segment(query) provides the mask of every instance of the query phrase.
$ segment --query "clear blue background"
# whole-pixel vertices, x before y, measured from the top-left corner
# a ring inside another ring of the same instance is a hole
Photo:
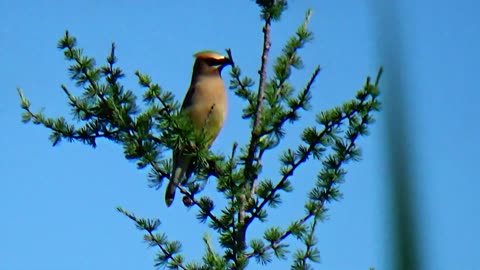
[[[108,142],[101,142],[95,151],[85,145],[64,143],[54,149],[48,139],[49,131],[42,127],[21,124],[17,87],[21,87],[35,110],[43,108],[48,116],[69,115],[66,99],[59,86],[63,83],[72,86],[65,71],[68,66],[55,44],[67,28],[77,38],[80,47],[102,65],[112,42],[116,42],[119,65],[127,75],[124,83],[137,94],[141,94],[133,74],[138,68],[182,99],[189,82],[194,52],[205,49],[221,51],[231,47],[236,61],[248,75],[257,78],[261,39],[261,23],[255,1],[163,1],[81,1],[1,1],[0,5],[0,119],[2,126],[0,141],[0,270],[45,269],[152,269],[155,249],[148,249],[130,220],[115,211],[115,206],[121,206],[141,216],[160,218],[163,223],[160,228],[173,239],[183,241],[186,258],[198,260],[203,252],[201,237],[208,229],[195,221],[196,210],[187,210],[177,201],[172,208],[166,208],[163,201],[163,191],[147,188],[146,171],[137,170],[134,163],[124,160],[121,147]],[[452,1],[422,1],[406,0],[399,5],[405,49],[409,127],[413,138],[409,148],[417,177],[415,194],[406,194],[417,199],[421,249],[427,269],[478,269],[480,215],[478,166],[479,102],[480,22],[478,18],[480,2],[474,0]],[[294,73],[294,84],[300,88],[318,63],[323,69],[313,88],[313,111],[306,114],[299,126],[288,126],[289,136],[282,147],[298,145],[299,128],[314,124],[314,113],[338,105],[352,97],[363,84],[367,75],[374,75],[384,60],[379,58],[373,1],[298,1],[290,1],[290,8],[272,30],[272,56],[278,55],[284,42],[302,21],[307,7],[315,10],[309,26],[315,33],[315,39],[302,53],[306,69]],[[391,238],[386,173],[385,116],[380,114],[370,136],[361,140],[363,161],[348,165],[347,182],[341,186],[345,198],[330,205],[329,218],[317,227],[321,261],[317,269],[390,269]],[[284,196],[286,204],[271,213],[270,221],[286,226],[291,219],[301,217],[303,199],[320,165],[310,161],[295,174],[295,192]],[[229,92],[230,106],[228,120],[212,150],[228,153],[234,140],[246,144],[248,137],[248,123],[240,118],[242,102]],[[265,173],[274,179],[278,176],[277,158],[280,149],[267,155]],[[259,236],[266,226],[255,222],[250,235]],[[287,269],[290,261],[271,264],[268,269]],[[215,184],[211,183],[205,192],[220,200],[213,191]],[[385,65],[385,74],[388,78],[389,67]]]

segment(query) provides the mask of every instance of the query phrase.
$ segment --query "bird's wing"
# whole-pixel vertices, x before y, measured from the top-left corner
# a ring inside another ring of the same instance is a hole
[[[195,89],[194,85],[191,85],[188,90],[182,104],[182,110],[184,110],[190,106],[192,105],[193,101],[193,97],[195,93]]]

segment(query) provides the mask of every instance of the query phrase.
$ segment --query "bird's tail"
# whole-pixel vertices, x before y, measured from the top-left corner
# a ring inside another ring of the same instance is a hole
[[[183,156],[184,157],[174,155],[174,159],[173,174],[167,187],[165,193],[165,202],[168,207],[173,203],[175,197],[176,189],[179,184],[183,183],[183,179],[186,177],[186,173],[188,168],[189,167],[191,158]]]
[[[177,185],[172,181],[170,181],[166,189],[165,196],[165,202],[168,208],[169,207],[170,207],[173,202],[175,195]]]

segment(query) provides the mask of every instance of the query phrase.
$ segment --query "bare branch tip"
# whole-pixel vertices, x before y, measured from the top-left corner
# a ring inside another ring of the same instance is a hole
[[[235,67],[235,63],[233,59],[232,53],[230,48],[228,48],[224,50],[227,52],[227,55],[231,62],[231,64],[233,68]]]
[[[383,66],[380,66],[380,67],[377,74],[375,82],[375,86],[378,86],[380,79],[383,73]]]
[[[22,98],[23,100],[24,96],[23,91],[21,88],[17,88],[17,91],[21,99]]]
[[[304,24],[305,29],[308,25],[312,15],[313,15],[313,9],[308,9],[306,13]]]

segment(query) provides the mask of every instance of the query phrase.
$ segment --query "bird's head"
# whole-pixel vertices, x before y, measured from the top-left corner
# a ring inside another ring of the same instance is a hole
[[[227,57],[213,51],[202,51],[195,54],[194,57],[195,57],[194,72],[202,74],[220,74],[223,68],[228,65],[232,65],[231,59]]]

